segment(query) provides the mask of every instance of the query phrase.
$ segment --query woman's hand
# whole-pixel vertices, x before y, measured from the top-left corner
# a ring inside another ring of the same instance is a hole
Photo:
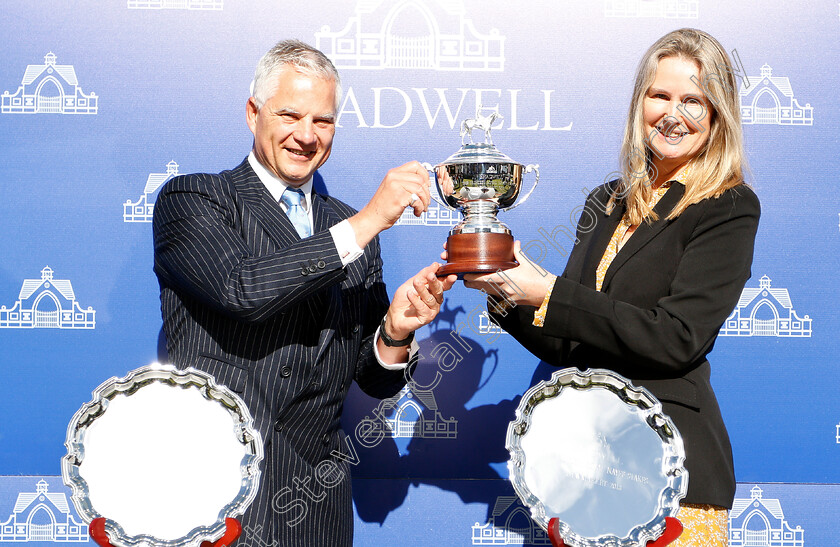
[[[464,275],[464,285],[469,288],[481,290],[498,299],[504,299],[517,305],[526,305],[539,307],[542,303],[546,294],[556,278],[540,266],[532,262],[521,250],[521,245],[519,241],[514,242],[514,255],[520,265],[514,268],[489,274],[470,274]],[[446,260],[446,250],[441,256]]]

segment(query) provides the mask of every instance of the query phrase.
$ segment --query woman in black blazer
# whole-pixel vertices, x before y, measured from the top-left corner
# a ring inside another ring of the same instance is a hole
[[[760,208],[756,195],[743,181],[744,160],[737,88],[730,60],[721,45],[705,32],[683,28],[660,38],[645,54],[638,68],[621,154],[623,178],[597,188],[588,197],[577,228],[578,241],[560,278],[531,263],[515,243],[519,266],[500,275],[465,276],[465,285],[488,292],[491,317],[540,359],[559,367],[610,368],[654,393],[683,436],[690,482],[678,516],[686,529],[676,545],[727,546],[728,511],[734,499],[735,483],[731,446],[710,381],[710,365],[706,359],[721,326],[737,302],[750,271]]]

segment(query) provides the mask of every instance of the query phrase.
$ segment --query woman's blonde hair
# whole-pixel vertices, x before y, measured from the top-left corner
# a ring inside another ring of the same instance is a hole
[[[738,94],[731,62],[728,55],[718,41],[707,33],[695,29],[685,28],[668,33],[652,45],[644,55],[638,67],[620,155],[622,178],[610,200],[610,211],[617,200],[626,204],[630,222],[634,224],[658,219],[648,204],[653,191],[651,185],[657,174],[652,161],[652,152],[645,142],[650,137],[644,132],[643,106],[646,94],[654,81],[659,61],[669,57],[676,57],[696,63],[699,67],[698,96],[705,95],[710,134],[703,149],[689,161],[683,197],[667,217],[671,219],[680,215],[688,206],[707,198],[720,196],[726,190],[744,182],[743,172],[745,163]]]

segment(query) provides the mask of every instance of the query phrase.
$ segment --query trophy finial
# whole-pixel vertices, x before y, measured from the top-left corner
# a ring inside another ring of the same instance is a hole
[[[462,139],[462,145],[464,145],[464,137],[469,134],[470,144],[474,144],[472,136],[472,131],[476,129],[480,129],[484,131],[484,143],[492,145],[491,129],[494,122],[498,119],[504,119],[495,109],[488,115],[483,115],[483,107],[479,104],[476,109],[475,119],[465,119],[462,125],[460,135]]]

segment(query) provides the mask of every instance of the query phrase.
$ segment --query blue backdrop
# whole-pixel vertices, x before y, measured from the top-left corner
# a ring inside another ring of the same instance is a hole
[[[59,478],[66,424],[98,384],[161,358],[159,291],[152,269],[151,214],[159,187],[177,173],[230,169],[247,155],[252,141],[243,116],[256,60],[279,39],[295,37],[317,46],[331,57],[341,72],[345,93],[332,157],[319,173],[329,193],[361,208],[388,169],[414,159],[439,163],[459,148],[459,122],[474,115],[478,103],[503,115],[492,134],[499,149],[522,164],[540,164],[541,180],[529,203],[500,217],[547,270],[561,272],[570,243],[561,230],[573,227],[585,194],[614,172],[636,64],[647,46],[667,31],[687,25],[707,30],[735,53],[752,184],[763,204],[752,275],[712,354],[713,380],[733,442],[739,491],[731,523],[731,545],[835,545],[840,476],[840,374],[837,366],[839,315],[828,289],[837,284],[840,206],[837,194],[840,7],[836,1],[595,0],[586,2],[508,2],[501,0],[333,0],[312,4],[259,0],[81,0],[74,2],[4,2],[0,14],[5,37],[0,55],[0,218],[5,232],[0,242],[0,412],[0,541],[78,541],[87,539]],[[416,381],[426,386],[382,404],[352,390],[343,422],[359,454],[354,473],[357,544],[463,545],[548,544],[531,524],[508,482],[504,436],[522,392],[552,371],[485,320],[481,295],[458,286],[449,293],[445,315],[419,333],[424,357]],[[436,258],[456,215],[436,208],[419,220],[410,217],[382,235],[386,280],[391,288]],[[446,341],[457,353],[440,351]]]

